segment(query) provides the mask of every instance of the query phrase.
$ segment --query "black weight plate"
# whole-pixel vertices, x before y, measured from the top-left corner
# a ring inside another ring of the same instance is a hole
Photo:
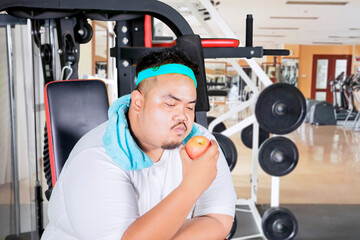
[[[271,85],[262,91],[258,98],[255,108],[255,115],[261,127],[270,133],[279,134],[286,134],[292,132],[300,126],[306,115],[306,103],[303,94],[295,87],[289,84],[283,83],[278,83]]]
[[[264,141],[259,150],[259,154],[258,156],[260,165],[265,172],[272,176],[283,176],[290,173],[296,166],[298,162],[298,158],[299,156],[297,148],[295,144],[289,139],[281,136],[276,136],[278,137],[273,137],[268,139]]]
[[[222,122],[218,124],[214,127],[213,132],[217,132],[219,133],[226,130],[226,125],[225,127],[224,122],[223,124]],[[207,120],[208,126],[214,119],[215,121],[215,117],[211,116],[207,116]]]
[[[253,133],[253,124],[250,125],[242,130],[241,135],[241,139],[244,145],[249,148],[252,149],[253,137],[252,139]],[[267,131],[260,127],[259,130],[259,146],[267,139],[268,139],[270,135]]]
[[[270,208],[266,210],[262,218],[262,226],[263,232],[265,236],[268,240],[290,240],[294,239],[298,231],[298,223],[295,216],[287,208],[273,207],[275,208]]]
[[[224,155],[230,169],[230,171],[232,171],[236,164],[237,160],[237,151],[235,146],[233,142],[227,137],[226,136],[219,133],[214,132],[213,134],[215,137]]]

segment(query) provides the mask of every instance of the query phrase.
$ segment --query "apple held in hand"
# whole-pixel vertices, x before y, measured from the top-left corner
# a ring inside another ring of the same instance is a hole
[[[210,142],[206,137],[202,136],[195,136],[191,138],[190,138],[187,143],[185,147],[187,153],[191,159],[193,159],[197,158],[207,151],[206,150],[210,147],[211,143]]]

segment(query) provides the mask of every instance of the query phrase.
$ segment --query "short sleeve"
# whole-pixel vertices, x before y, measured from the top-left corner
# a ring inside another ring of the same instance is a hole
[[[90,149],[77,154],[67,167],[62,185],[65,202],[65,208],[71,225],[78,238],[86,240],[95,239],[103,240],[108,239],[121,239],[123,234],[130,225],[134,221],[139,217],[139,214],[136,195],[127,173],[108,160],[106,153],[95,149]]]

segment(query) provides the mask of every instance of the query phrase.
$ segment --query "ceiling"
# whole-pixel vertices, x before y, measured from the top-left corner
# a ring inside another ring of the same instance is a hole
[[[309,0],[300,1],[280,0],[214,0],[219,3],[216,8],[223,19],[238,37],[243,44],[245,41],[245,26],[247,14],[252,14],[254,21],[253,26],[254,42],[254,46],[263,46],[269,48],[280,47],[284,44],[300,44],[307,45],[319,44],[323,45],[342,44],[360,44],[360,0],[340,0],[336,1],[326,0],[319,0],[315,1]],[[197,0],[187,0],[183,1],[173,0],[162,0],[177,9],[185,17],[192,27],[194,32],[204,37],[211,37],[204,28],[203,23],[199,22],[194,16],[199,14],[205,18],[209,16],[202,13],[206,11],[197,11],[203,7]],[[216,30],[217,21],[213,18],[204,22],[211,26]],[[185,6],[189,6],[191,4],[190,8]]]

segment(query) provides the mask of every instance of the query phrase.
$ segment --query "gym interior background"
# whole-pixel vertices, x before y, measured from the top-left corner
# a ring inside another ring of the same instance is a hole
[[[332,1],[312,1],[264,0],[248,1],[226,0],[193,0],[185,2],[166,0],[165,2],[182,14],[195,32],[203,38],[236,38],[245,43],[246,15],[253,14],[253,45],[271,49],[290,49],[290,56],[267,56],[253,59],[273,83],[287,83],[298,88],[306,99],[307,114],[303,123],[298,128],[283,136],[295,142],[299,155],[297,166],[290,174],[280,177],[280,191],[279,204],[288,209],[295,215],[298,223],[298,232],[295,239],[357,239],[360,232],[360,177],[360,116],[358,111],[360,99],[360,14],[360,2],[356,0]],[[1,69],[0,92],[1,99],[0,191],[0,240],[16,233],[16,225],[20,226],[22,232],[33,232],[36,228],[36,213],[34,200],[37,175],[44,192],[47,186],[44,174],[42,156],[45,120],[42,71],[39,52],[31,43],[31,26],[26,23],[16,25],[13,29],[15,113],[16,119],[16,149],[18,166],[13,165],[12,157],[11,112],[6,41],[6,25],[1,25],[0,32]],[[255,113],[253,106],[237,112],[237,107],[256,95],[248,85],[238,70],[239,65],[260,91],[266,87],[255,73],[250,63],[244,59],[213,58],[205,60],[206,77],[208,84],[210,111],[206,114],[216,118],[231,114],[222,123],[228,129]],[[107,84],[110,103],[117,98],[116,63],[109,50],[115,46],[114,22],[88,21],[94,31],[92,40],[85,44],[80,45],[79,78],[88,79],[92,78],[103,79]],[[237,149],[237,161],[232,173],[235,189],[239,199],[252,199],[253,150],[245,146],[241,138],[241,129],[228,134]],[[256,207],[262,215],[271,203],[272,177],[258,166],[257,178]],[[158,19],[153,19],[154,43],[175,40],[175,34]],[[258,230],[237,213],[238,223],[233,239],[246,235],[251,236]],[[14,216],[13,167],[18,167],[20,220],[18,224]],[[47,222],[47,200],[44,195],[43,210],[44,227]],[[28,49],[34,49],[34,64],[27,63],[33,57]],[[46,29],[41,29],[42,39],[46,34]],[[30,234],[28,239],[38,239]]]

